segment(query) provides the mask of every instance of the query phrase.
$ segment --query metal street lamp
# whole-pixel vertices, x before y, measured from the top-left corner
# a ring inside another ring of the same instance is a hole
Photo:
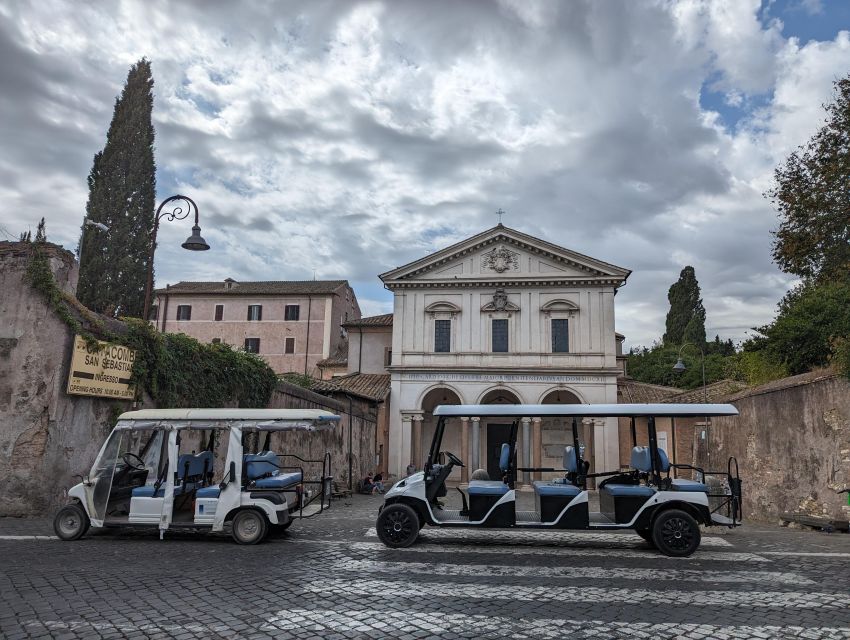
[[[682,357],[682,352],[686,346],[691,346],[698,350],[701,354],[702,382],[704,403],[707,403],[706,377],[705,374],[705,354],[703,349],[695,344],[687,341],[686,343],[682,344],[679,350],[677,362],[672,368],[673,371],[679,374],[683,373],[687,368]]]
[[[143,318],[146,322],[149,318],[153,281],[153,265],[157,234],[160,220],[166,216],[168,221],[183,220],[194,210],[194,223],[190,237],[181,245],[184,249],[195,251],[205,251],[211,248],[200,234],[199,215],[197,206],[193,200],[183,195],[176,195],[168,198],[161,203],[157,209],[155,216],[155,224],[152,232],[144,299]],[[177,201],[186,202],[185,210],[183,205],[174,205],[169,211],[161,212],[165,205]]]

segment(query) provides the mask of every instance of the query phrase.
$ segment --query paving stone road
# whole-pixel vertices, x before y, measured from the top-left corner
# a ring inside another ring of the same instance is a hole
[[[153,532],[93,533],[71,544],[53,539],[48,520],[0,519],[0,636],[4,638],[405,638],[850,638],[850,535],[747,526],[733,531],[709,529],[698,552],[689,559],[666,559],[630,533],[531,532],[424,529],[419,542],[407,550],[388,550],[376,539],[373,526],[380,498],[355,495],[318,518],[293,525],[288,533],[255,547],[239,547],[226,536],[169,533],[163,542]]]

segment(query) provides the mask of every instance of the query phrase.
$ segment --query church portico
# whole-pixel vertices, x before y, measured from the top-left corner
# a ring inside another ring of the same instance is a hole
[[[501,225],[381,276],[386,287],[394,293],[391,376],[391,415],[388,448],[389,473],[404,476],[409,465],[422,469],[436,425],[432,410],[440,404],[468,404],[617,403],[617,371],[614,325],[614,294],[630,272]],[[498,454],[501,443],[510,439],[511,421],[467,416],[447,425],[442,448],[463,458],[466,469],[455,469],[450,481],[465,483],[476,469],[485,469],[491,477],[499,477]],[[561,468],[564,446],[573,442],[569,426],[527,416],[517,424],[516,445],[517,466]],[[580,438],[594,469],[607,470],[619,467],[619,445],[617,420],[583,425]],[[519,474],[517,482],[527,486],[532,480],[553,474]]]

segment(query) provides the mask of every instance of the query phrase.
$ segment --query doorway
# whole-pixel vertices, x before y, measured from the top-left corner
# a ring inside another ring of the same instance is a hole
[[[511,435],[511,424],[493,424],[491,423],[487,425],[487,471],[491,480],[501,480],[503,475],[499,465],[500,456],[503,443],[509,443]]]

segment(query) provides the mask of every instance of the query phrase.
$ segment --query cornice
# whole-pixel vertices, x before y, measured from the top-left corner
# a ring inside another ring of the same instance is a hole
[[[503,278],[483,279],[451,279],[429,280],[395,280],[386,282],[385,287],[390,290],[401,289],[436,288],[464,288],[479,287],[483,288],[502,287],[521,287],[577,286],[581,287],[596,286],[610,286],[619,287],[625,282],[625,278],[617,276],[607,276],[605,277],[579,278],[572,277],[556,278],[523,278],[507,279]]]

